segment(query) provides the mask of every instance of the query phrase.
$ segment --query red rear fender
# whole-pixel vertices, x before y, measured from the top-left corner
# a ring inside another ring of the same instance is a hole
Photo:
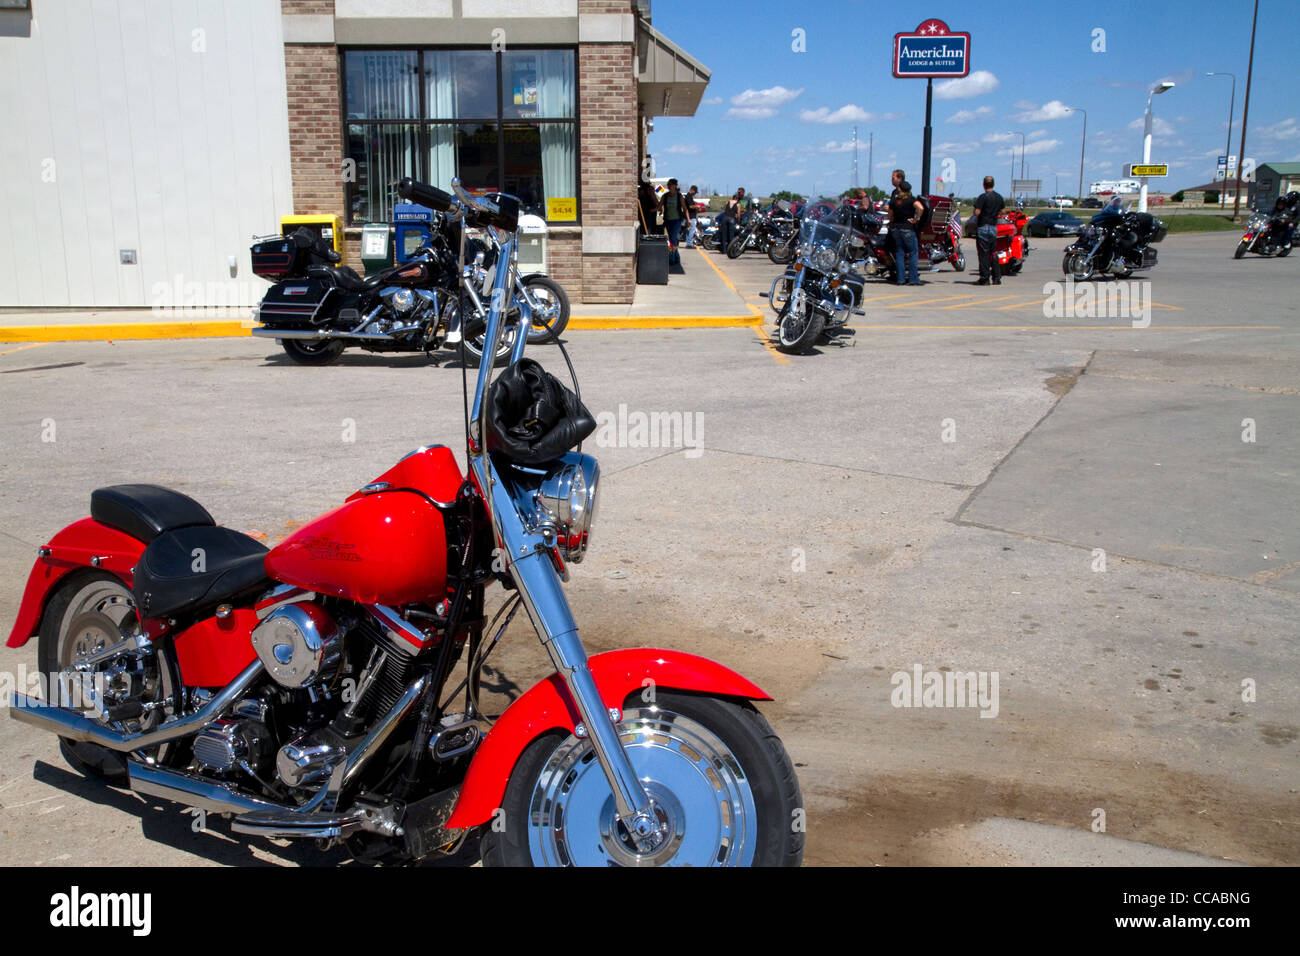
[[[463,828],[486,823],[500,805],[510,775],[523,750],[540,735],[554,729],[572,731],[579,721],[561,677],[553,673],[514,702],[496,723],[475,754],[454,811],[446,826],[453,828]],[[753,700],[772,699],[762,689],[735,672],[706,658],[678,651],[642,648],[615,651],[597,655],[589,659],[589,667],[606,707],[622,708],[629,695],[648,687],[692,691]]]
[[[115,574],[129,587],[132,582],[132,572],[146,544],[131,536],[104,525],[88,517],[68,526],[56,534],[43,549],[29,576],[15,623],[6,643],[8,647],[20,647],[38,632],[41,618],[49,597],[61,579],[76,570],[95,568]]]

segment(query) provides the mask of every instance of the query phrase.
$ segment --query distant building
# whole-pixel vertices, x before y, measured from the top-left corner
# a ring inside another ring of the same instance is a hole
[[[1243,200],[1247,191],[1252,184],[1248,181],[1235,179],[1226,181],[1220,180],[1192,187],[1186,187],[1182,190],[1188,203],[1196,203],[1203,202],[1206,191],[1212,191],[1218,194],[1221,201],[1228,205],[1234,203],[1238,192],[1241,192]]]
[[[1250,205],[1270,207],[1278,196],[1293,191],[1300,191],[1300,162],[1288,162],[1286,163],[1268,163],[1256,167],[1254,181],[1250,185]]]

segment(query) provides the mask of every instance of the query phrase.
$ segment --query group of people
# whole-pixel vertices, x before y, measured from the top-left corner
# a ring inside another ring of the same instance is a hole
[[[667,235],[670,243],[669,256],[669,265],[680,265],[679,247],[683,244],[682,235],[685,230],[684,246],[694,248],[698,234],[698,223],[695,206],[698,187],[693,184],[685,194],[680,191],[678,180],[674,178],[668,180],[664,194],[659,196],[650,182],[642,179],[638,188],[638,201],[643,229],[648,234]],[[664,216],[662,225],[657,221],[660,213]]]

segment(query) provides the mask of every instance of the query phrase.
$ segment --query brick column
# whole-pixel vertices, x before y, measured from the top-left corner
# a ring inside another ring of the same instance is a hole
[[[636,221],[635,195],[638,174],[636,125],[638,116],[634,43],[579,43],[577,64],[579,88],[582,226],[585,235],[594,227],[631,227]],[[635,287],[634,256],[628,252],[584,252],[582,258],[582,300],[588,303],[631,303]],[[578,0],[579,16],[632,13],[631,0]],[[591,249],[591,235],[584,236],[584,248]]]
[[[284,44],[291,168],[295,214],[318,213],[344,215],[344,201],[341,170],[343,154],[339,114],[340,83],[337,46],[332,42],[294,42],[290,40]],[[334,16],[334,0],[281,0],[282,13],[287,16]]]

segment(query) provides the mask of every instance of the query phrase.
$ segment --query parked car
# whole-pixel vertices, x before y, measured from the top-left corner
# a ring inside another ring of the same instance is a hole
[[[1082,208],[1103,208],[1104,204],[1102,200],[1092,196],[1081,199],[1080,206]]]
[[[1084,224],[1082,220],[1068,213],[1061,211],[1052,211],[1038,214],[1028,221],[1027,231],[1030,236],[1038,236],[1043,237],[1069,235],[1078,235]]]
[[[1050,198],[1051,204],[1059,208],[1072,208],[1074,204],[1072,200],[1065,196],[1054,196]]]

